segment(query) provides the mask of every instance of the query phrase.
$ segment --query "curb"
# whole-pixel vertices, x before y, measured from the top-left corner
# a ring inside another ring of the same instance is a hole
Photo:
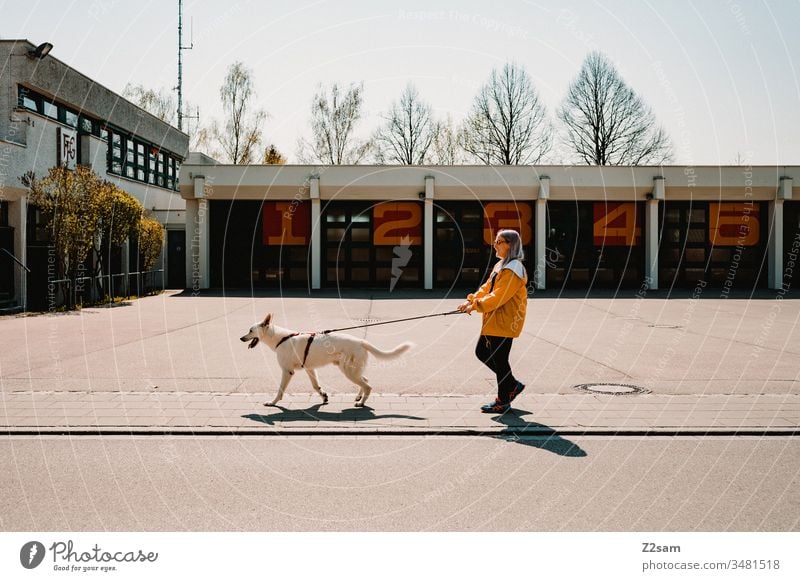
[[[162,437],[167,436],[260,436],[264,437],[287,436],[401,436],[424,437],[428,436],[477,437],[483,436],[490,437],[512,436],[535,437],[569,436],[636,437],[662,436],[669,437],[701,437],[705,436],[724,437],[793,437],[800,436],[800,428],[746,428],[740,429],[718,428],[632,428],[620,429],[598,428],[582,428],[549,429],[538,427],[527,427],[487,429],[453,428],[373,428],[365,429],[357,428],[347,429],[321,428],[312,430],[301,428],[264,429],[260,428],[183,428],[119,427],[89,428],[85,427],[75,428],[53,427],[35,429],[27,428],[12,428],[0,429],[1,436],[117,436],[121,435]]]

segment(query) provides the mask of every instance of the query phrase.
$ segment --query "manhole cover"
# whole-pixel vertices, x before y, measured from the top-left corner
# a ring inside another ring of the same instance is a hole
[[[368,323],[376,323],[380,321],[379,319],[369,318],[358,318],[354,320],[355,322]]]
[[[683,328],[679,325],[665,324],[650,324],[647,326],[651,328],[668,329],[678,329]]]
[[[644,388],[628,384],[612,383],[591,383],[589,384],[584,384],[576,385],[575,388],[582,391],[607,395],[622,395],[643,394],[650,393],[650,391]]]

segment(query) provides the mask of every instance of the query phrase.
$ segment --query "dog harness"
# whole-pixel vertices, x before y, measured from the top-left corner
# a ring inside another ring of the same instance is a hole
[[[304,352],[303,360],[301,366],[304,367],[310,348],[316,334],[316,332],[310,332],[308,340]],[[276,346],[276,349],[284,342],[293,337],[297,336],[301,334],[300,332],[295,332],[281,339]]]

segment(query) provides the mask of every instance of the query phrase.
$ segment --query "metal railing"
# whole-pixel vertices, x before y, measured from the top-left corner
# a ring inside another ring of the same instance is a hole
[[[76,296],[80,293],[81,303],[88,292],[90,298],[97,281],[107,281],[107,286],[103,289],[106,296],[110,298],[119,297],[127,298],[133,295],[140,296],[149,292],[164,289],[163,268],[146,271],[136,271],[132,272],[78,277],[74,279],[64,279],[48,280],[48,285],[63,284],[67,285],[67,292],[75,292]],[[90,281],[87,285],[81,284],[78,289],[79,283],[84,283]],[[71,288],[74,281],[76,288]],[[121,278],[122,282],[114,282]]]
[[[2,248],[1,250],[7,255],[20,267],[30,274],[30,269],[23,263],[13,254],[5,248]]]

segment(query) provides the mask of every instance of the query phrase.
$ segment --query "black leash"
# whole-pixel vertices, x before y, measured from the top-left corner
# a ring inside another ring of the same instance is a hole
[[[355,329],[374,326],[396,323],[427,318],[441,316],[445,316],[462,312],[458,310],[453,310],[453,311],[441,313],[419,316],[376,323],[372,323],[356,326],[321,331],[319,334],[327,334],[335,332]]]

